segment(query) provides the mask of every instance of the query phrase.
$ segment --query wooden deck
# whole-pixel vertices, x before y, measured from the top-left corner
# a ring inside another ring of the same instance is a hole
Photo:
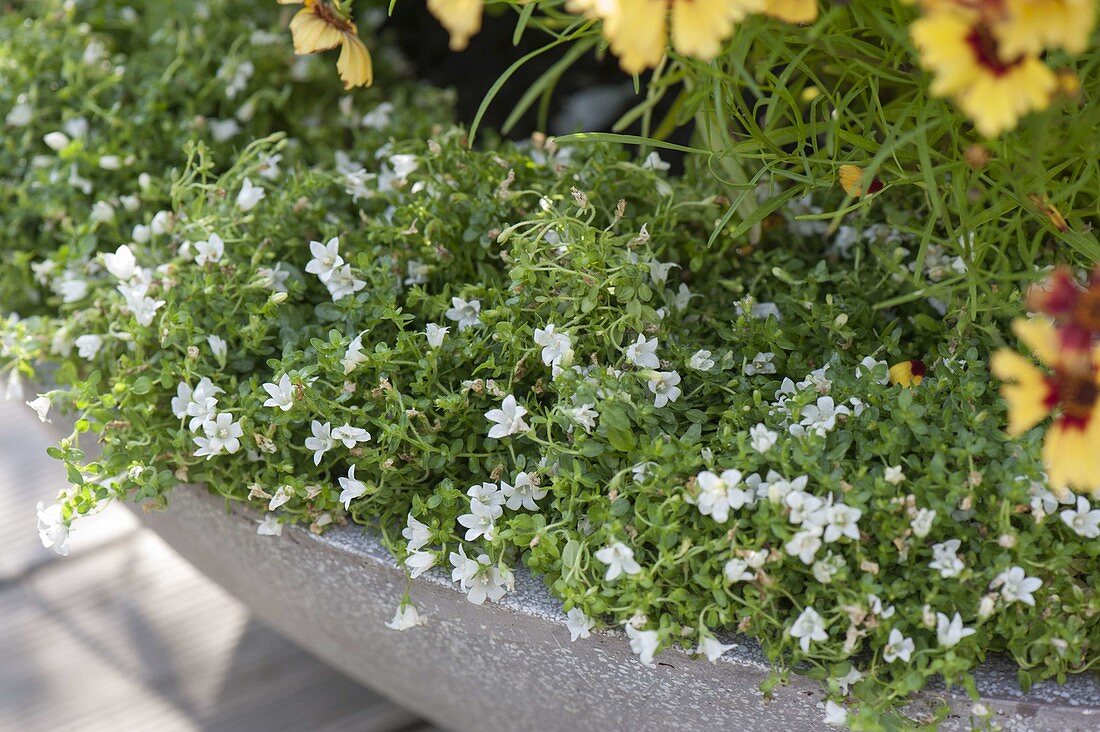
[[[117,506],[75,529],[68,559],[41,548],[36,532],[35,503],[50,500],[64,483],[64,470],[44,453],[53,438],[25,405],[0,400],[0,730],[108,732],[140,730],[271,731],[283,730],[393,732],[430,730],[424,723],[282,639],[250,617],[248,610],[189,566],[123,508]]]

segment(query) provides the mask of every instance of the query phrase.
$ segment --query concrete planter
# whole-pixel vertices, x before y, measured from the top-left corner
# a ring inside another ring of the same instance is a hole
[[[624,730],[823,730],[822,693],[816,682],[796,676],[766,701],[758,688],[770,668],[756,644],[745,638],[715,666],[673,650],[658,656],[655,670],[640,665],[621,631],[595,632],[591,638],[570,643],[560,606],[540,581],[521,568],[516,570],[516,591],[499,604],[472,605],[452,585],[446,572],[436,568],[411,583],[411,595],[427,623],[400,633],[385,627],[410,582],[379,542],[360,527],[338,527],[319,537],[297,527],[285,527],[282,537],[257,536],[255,517],[243,506],[232,507],[198,487],[181,487],[173,493],[169,511],[141,515],[142,520],[195,566],[246,603],[260,619],[327,662],[444,728],[465,732]],[[1004,730],[1100,730],[1100,680],[1094,674],[1071,677],[1065,686],[1045,682],[1023,695],[1016,686],[1014,665],[1004,659],[992,659],[977,676],[984,700]],[[971,702],[962,695],[927,692],[913,704],[916,712],[945,698],[957,712],[942,729],[969,729]]]

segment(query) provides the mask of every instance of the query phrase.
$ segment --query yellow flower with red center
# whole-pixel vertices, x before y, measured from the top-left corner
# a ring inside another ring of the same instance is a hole
[[[369,86],[373,81],[373,69],[371,57],[358,33],[357,27],[343,11],[324,0],[278,0],[279,4],[299,4],[304,6],[294,15],[290,25],[295,54],[308,55],[333,49],[339,46],[341,51],[337,61],[337,69],[346,89],[359,86]]]
[[[1014,322],[1014,332],[1040,362],[1050,369],[1046,373],[1029,360],[1011,349],[1002,349],[994,354],[990,368],[996,377],[1006,382],[1001,391],[1009,410],[1008,434],[1017,436],[1037,425],[1049,415],[1055,416],[1045,436],[1042,452],[1043,461],[1052,489],[1063,497],[1069,489],[1100,494],[1100,356],[1100,349],[1093,345],[1090,337],[1083,342],[1070,340],[1049,320],[1036,318]]]
[[[630,73],[639,73],[658,64],[664,56],[670,39],[673,48],[681,54],[709,61],[719,54],[723,44],[731,35],[735,24],[751,13],[764,11],[767,0],[570,0],[569,9],[602,20],[604,34],[624,70]]]
[[[888,373],[891,384],[899,385],[905,388],[909,388],[919,386],[922,382],[926,374],[926,367],[922,360],[907,360],[893,365],[889,367]]]
[[[1015,127],[1021,116],[1048,107],[1058,85],[1055,75],[1034,53],[1023,53],[1006,57],[993,28],[985,22],[982,14],[972,9],[974,3],[960,4],[941,0],[930,5],[924,16],[911,25],[911,35],[920,52],[922,64],[935,74],[930,90],[934,95],[952,98],[985,137],[994,137]]]
[[[483,0],[428,0],[427,4],[430,11],[450,33],[450,48],[455,51],[460,51],[466,48],[471,37],[479,32],[481,27],[483,6]]]

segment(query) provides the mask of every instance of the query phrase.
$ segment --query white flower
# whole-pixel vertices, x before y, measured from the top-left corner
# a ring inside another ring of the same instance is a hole
[[[353,339],[349,344],[341,361],[344,374],[349,375],[359,365],[368,360],[362,349],[363,349],[362,339],[364,334],[360,334]]]
[[[406,528],[402,530],[402,536],[407,540],[407,551],[412,552],[416,552],[422,549],[431,539],[431,532],[429,527],[415,518],[410,512],[407,517],[407,524]]]
[[[403,180],[417,170],[419,164],[416,156],[412,154],[397,154],[390,156],[388,161],[393,170],[393,174],[398,180]]]
[[[936,511],[926,508],[922,508],[917,510],[915,517],[911,521],[910,526],[914,535],[920,538],[926,537],[930,531],[936,516]]]
[[[769,429],[764,423],[759,423],[750,429],[750,443],[752,448],[759,453],[765,453],[771,449],[777,442],[778,438],[778,433]]]
[[[26,405],[30,407],[37,415],[41,422],[45,423],[51,421],[46,417],[52,405],[49,398],[45,396],[38,396],[36,399],[26,402]]]
[[[256,531],[257,535],[266,536],[282,536],[283,526],[274,515],[266,515],[264,519],[256,522],[258,525]]]
[[[416,285],[428,283],[428,276],[430,272],[430,268],[427,264],[416,259],[413,259],[407,262],[407,276],[404,281],[404,285]]]
[[[132,251],[128,245],[123,244],[113,253],[107,253],[103,254],[104,263],[109,273],[121,281],[127,281],[134,277],[137,270],[137,265],[136,258]]]
[[[389,102],[382,102],[377,105],[369,112],[362,117],[360,124],[368,129],[381,130],[389,126],[394,109],[394,105]]]
[[[405,565],[409,569],[410,577],[415,579],[421,575],[435,564],[437,558],[434,552],[428,551],[414,551],[407,556],[405,560]]]
[[[642,164],[643,169],[659,171],[667,171],[671,168],[671,164],[662,160],[658,152],[656,151],[652,151],[647,155]]]
[[[478,326],[482,324],[479,318],[481,304],[477,299],[468,301],[458,297],[452,297],[452,307],[445,312],[445,317],[450,320],[457,322],[459,331],[462,331],[468,328]]]
[[[790,636],[798,640],[803,652],[808,652],[812,641],[822,641],[827,640],[828,636],[825,630],[824,619],[811,607],[806,607],[794,622],[788,632]]]
[[[678,385],[682,382],[680,375],[674,371],[668,372],[650,372],[654,375],[649,379],[647,386],[654,395],[654,407],[663,409],[668,403],[677,401],[682,392]]]
[[[871,612],[880,618],[887,619],[894,615],[895,609],[893,605],[884,607],[880,598],[874,594],[868,594],[868,602]]]
[[[827,394],[831,391],[832,381],[826,376],[830,367],[827,363],[825,366],[814,370],[803,380],[796,384],[797,390],[802,390],[812,388],[820,394]]]
[[[270,398],[264,402],[263,406],[266,407],[278,408],[285,412],[293,408],[294,402],[294,388],[291,382],[289,375],[284,374],[277,383],[265,383],[261,386],[268,394]]]
[[[728,561],[724,567],[724,574],[727,580],[732,583],[753,581],[755,578],[755,573],[749,571],[750,567],[749,563],[745,559],[735,558]]]
[[[622,542],[615,542],[609,546],[602,548],[595,553],[596,559],[608,566],[605,576],[605,581],[612,581],[622,574],[633,575],[641,572],[641,567],[634,558],[634,553],[632,549]]]
[[[312,436],[305,439],[304,445],[306,449],[314,452],[314,459],[315,465],[319,465],[324,453],[331,449],[336,445],[332,435],[331,424],[327,422],[323,424],[314,419],[311,423]]]
[[[33,108],[28,104],[21,102],[11,108],[6,116],[5,121],[6,125],[13,127],[24,127],[32,121],[34,114]]]
[[[596,622],[584,614],[580,608],[574,607],[566,615],[566,626],[570,633],[571,641],[590,637],[590,632]]]
[[[1076,509],[1065,509],[1059,514],[1062,521],[1078,535],[1087,538],[1094,539],[1100,537],[1100,508],[1090,510],[1090,502],[1083,496],[1078,496],[1077,500]]]
[[[350,265],[345,265],[336,269],[324,283],[329,291],[334,303],[365,288],[366,282],[357,278]]]
[[[216,335],[209,335],[207,341],[212,353],[219,362],[224,362],[227,354],[227,344],[225,340]]]
[[[655,369],[660,367],[660,361],[656,354],[658,343],[657,339],[647,340],[644,335],[639,334],[637,340],[626,347],[625,354],[628,360],[636,366],[643,368],[651,368]]]
[[[156,213],[150,223],[150,230],[153,235],[159,236],[168,232],[172,227],[174,223],[174,218],[172,213],[168,211],[162,210]]]
[[[544,365],[554,367],[556,373],[563,360],[572,360],[572,343],[570,337],[564,333],[556,332],[554,324],[548,324],[545,329],[534,329],[534,340],[537,345],[542,347],[541,357]]]
[[[75,343],[80,357],[89,360],[94,359],[103,345],[103,340],[101,336],[93,334],[86,334],[76,338]]]
[[[830,700],[826,700],[825,705],[825,709],[824,724],[837,727],[847,727],[848,713],[844,707]]]
[[[282,154],[261,154],[258,171],[260,177],[270,181],[276,180],[282,175],[279,166],[282,161]]]
[[[535,511],[539,509],[537,502],[546,496],[547,490],[533,483],[529,474],[525,472],[520,472],[516,476],[513,486],[501,480],[501,491],[506,500],[506,507],[510,510],[517,510],[521,508],[531,511]]]
[[[694,370],[703,371],[708,371],[715,366],[715,361],[711,358],[712,354],[711,350],[701,349],[693,354],[689,360],[688,367]]]
[[[359,498],[366,494],[368,490],[368,486],[355,478],[355,471],[356,467],[353,463],[349,468],[347,477],[339,477],[339,483],[342,490],[339,499],[344,506],[346,510],[350,510],[350,502],[355,499]]]
[[[134,242],[138,244],[145,244],[149,242],[151,238],[151,230],[149,226],[140,224],[135,225],[131,233],[131,237]]]
[[[747,376],[751,376],[759,374],[776,374],[776,368],[773,362],[775,354],[771,352],[763,352],[755,355],[749,364],[745,365],[743,373]]]
[[[143,295],[135,294],[128,296],[124,292],[127,302],[127,307],[139,325],[146,327],[151,325],[157,311],[161,307],[165,304],[165,301],[152,299]]]
[[[955,555],[962,542],[957,539],[952,539],[945,542],[934,544],[932,548],[934,557],[933,561],[929,564],[930,568],[938,570],[942,578],[949,578],[958,576],[964,568],[963,562]]]
[[[236,204],[241,211],[246,212],[250,211],[265,197],[266,193],[262,187],[253,185],[250,179],[246,177],[243,182],[242,187],[236,200]]]
[[[711,516],[717,523],[724,523],[728,520],[730,508],[739,509],[746,503],[744,491],[738,489],[743,475],[737,470],[725,470],[720,476],[710,471],[704,471],[695,476],[699,490],[698,495],[687,500],[695,503],[703,516]]]
[[[648,264],[651,280],[658,284],[664,284],[667,280],[669,274],[672,268],[680,266],[676,263],[672,262],[663,263],[656,260],[652,260]]]
[[[886,663],[891,663],[899,659],[906,663],[911,662],[911,656],[915,648],[914,643],[912,639],[904,636],[898,629],[894,628],[890,632],[888,640],[883,652],[883,658]]]
[[[885,481],[893,485],[897,485],[904,481],[906,477],[901,466],[889,466],[885,468],[884,475]]]
[[[104,201],[97,201],[93,206],[90,216],[91,220],[98,223],[111,223],[115,218],[115,211],[114,207],[111,203]]]
[[[813,564],[816,553],[822,545],[821,537],[822,533],[821,527],[811,526],[796,533],[785,546],[786,552],[792,556],[798,556],[803,563],[807,565]]]
[[[950,648],[958,644],[962,639],[975,633],[976,629],[964,627],[960,614],[956,612],[950,620],[943,612],[937,612],[937,641],[941,647]]]
[[[384,624],[389,628],[398,631],[402,631],[410,629],[422,623],[420,616],[416,607],[411,604],[405,604],[398,607],[392,620]]]
[[[207,240],[195,242],[193,246],[196,251],[195,262],[201,266],[206,264],[219,262],[223,256],[225,250],[224,243],[219,235],[215,233],[209,236]]]
[[[268,505],[268,511],[274,511],[289,502],[293,496],[293,489],[288,486],[279,486],[270,499]]]
[[[48,147],[55,151],[60,151],[70,144],[70,139],[65,133],[58,131],[54,131],[45,135],[43,140]]]
[[[737,647],[737,643],[729,644],[723,644],[712,636],[707,635],[702,637],[695,651],[698,654],[704,655],[712,664],[717,662],[718,659],[728,651]]]
[[[332,439],[343,443],[346,448],[351,449],[355,447],[357,443],[365,443],[370,441],[372,437],[368,431],[362,428],[352,427],[348,422],[343,425],[332,429],[330,434]]]
[[[88,283],[85,279],[67,271],[57,283],[57,289],[64,303],[72,303],[77,302],[85,298],[88,292]]]
[[[224,452],[232,454],[240,449],[240,438],[243,434],[243,430],[239,422],[234,421],[231,413],[219,413],[212,419],[203,423],[202,428],[205,436],[197,436],[192,439],[199,448],[194,454],[197,457],[206,456],[208,460],[214,456]]]
[[[225,142],[239,134],[242,129],[235,119],[230,118],[224,120],[212,119],[208,121],[208,128],[210,131],[213,139],[217,142]]]
[[[636,628],[628,621],[625,625],[625,630],[629,639],[631,651],[639,656],[639,661],[648,667],[655,667],[653,659],[659,644],[659,636],[656,630],[643,631]]]
[[[827,433],[835,428],[838,417],[851,414],[848,408],[842,405],[835,405],[833,398],[829,396],[818,397],[815,404],[809,404],[802,408],[800,425],[813,431],[820,437],[824,437]]]
[[[499,507],[505,505],[505,494],[497,484],[489,482],[485,482],[470,487],[467,492],[467,496],[471,499],[471,503],[476,502],[488,507],[489,506]]]
[[[434,323],[428,323],[425,328],[425,333],[428,343],[431,348],[436,349],[440,347],[449,331],[449,327],[445,327]]]
[[[205,422],[213,420],[216,414],[216,407],[218,402],[216,395],[225,391],[214,385],[208,377],[203,377],[193,391],[189,385],[184,382],[179,383],[177,389],[177,396],[172,399],[171,406],[174,415],[180,419],[191,417],[189,428],[192,432],[199,430]]]
[[[467,600],[476,605],[482,605],[486,599],[497,603],[506,593],[508,588],[515,582],[510,570],[502,566],[492,566],[489,557],[485,554],[481,554],[477,559],[478,571],[468,582]]]
[[[889,369],[887,362],[877,360],[870,356],[864,358],[856,368],[855,371],[856,378],[861,378],[865,375],[872,377],[881,385],[888,385],[890,380],[888,371]]]
[[[330,280],[337,268],[343,265],[344,261],[338,252],[339,246],[339,237],[333,237],[326,244],[316,241],[310,241],[310,250],[312,258],[305,267],[305,271],[318,276],[322,283],[326,283]]]
[[[1019,602],[1034,607],[1035,601],[1032,593],[1038,590],[1043,584],[1040,578],[1026,576],[1025,570],[1018,566],[1013,566],[998,575],[990,585],[990,589],[1000,588],[1000,594],[1006,603]]]
[[[60,503],[54,503],[46,506],[41,501],[37,503],[37,526],[40,540],[44,548],[52,549],[57,555],[68,556],[69,552],[69,527],[65,524],[62,514],[62,507]]]
[[[594,409],[594,405],[590,403],[584,403],[566,410],[567,416],[574,422],[579,425],[588,432],[595,428],[599,413]]]
[[[487,504],[477,500],[471,500],[471,512],[458,516],[458,523],[467,529],[465,536],[466,541],[474,541],[483,535],[487,541],[492,541],[495,534],[495,520],[501,517],[504,509],[499,505]]]
[[[860,533],[857,524],[862,515],[862,511],[858,508],[850,507],[843,503],[836,503],[825,510],[827,524],[824,535],[824,541],[829,542],[837,541],[841,536],[846,536],[855,541],[859,541]]]
[[[460,545],[457,553],[452,551],[449,556],[449,560],[452,566],[452,581],[460,583],[460,587],[464,591],[468,590],[470,582],[480,569],[479,562],[475,559],[468,558],[465,553],[464,546]]]
[[[528,424],[523,420],[523,416],[527,414],[527,410],[518,404],[514,396],[510,394],[502,402],[501,408],[488,411],[484,415],[488,421],[494,423],[488,433],[488,438],[500,439],[511,435],[523,433],[530,429]]]

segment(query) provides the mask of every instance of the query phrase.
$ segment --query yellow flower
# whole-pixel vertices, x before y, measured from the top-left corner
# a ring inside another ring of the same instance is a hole
[[[1048,375],[1026,358],[1009,349],[998,350],[991,360],[991,372],[1005,383],[1000,391],[1009,408],[1008,434],[1015,436],[1027,431],[1057,410],[1058,414],[1045,435],[1042,454],[1044,464],[1052,489],[1063,496],[1068,489],[1089,490],[1100,497],[1100,358],[1100,349],[1087,343],[1074,345],[1059,334],[1053,323],[1044,319],[1018,320],[1013,327],[1017,335],[1040,361],[1052,369]]]
[[[337,61],[337,69],[346,89],[359,86],[369,86],[373,81],[373,69],[370,54],[359,37],[356,25],[343,13],[323,0],[278,0],[279,4],[299,4],[304,5],[291,20],[290,27],[295,53],[299,55],[308,55],[333,49],[339,46],[341,51]]]
[[[862,184],[864,171],[861,167],[849,164],[839,166],[838,179],[844,192],[855,199],[864,195]],[[880,180],[873,178],[868,186],[866,194],[873,194],[882,190],[884,186]]]
[[[936,3],[934,9],[911,25],[912,37],[920,52],[923,65],[935,74],[930,92],[938,96],[951,97],[974,123],[982,135],[992,138],[1015,127],[1021,116],[1047,107],[1057,87],[1057,81],[1052,71],[1034,54],[1022,54],[1004,61],[996,38],[976,13]]]
[[[813,22],[818,17],[818,9],[817,0],[767,0],[763,13],[790,23],[805,24]]]
[[[430,11],[450,33],[450,48],[455,51],[460,51],[466,48],[471,37],[480,31],[482,19],[483,0],[428,0],[427,4]]]
[[[1086,50],[1091,33],[1095,23],[1096,9],[1096,0],[1003,0],[993,4],[1000,9],[999,17],[992,24],[997,38],[1002,58],[1007,59],[1026,54],[1039,54],[1045,49],[1060,48],[1072,53],[1080,53]]]
[[[921,384],[926,373],[926,366],[921,360],[908,360],[890,366],[888,373],[891,383],[897,385],[907,388],[918,386]]]
[[[669,38],[676,51],[684,55],[706,60],[714,59],[732,33],[734,24],[751,13],[763,10],[767,0],[572,0],[569,8],[603,20],[603,30],[612,51],[619,58],[622,68],[629,73],[639,73],[658,64],[664,56]]]

